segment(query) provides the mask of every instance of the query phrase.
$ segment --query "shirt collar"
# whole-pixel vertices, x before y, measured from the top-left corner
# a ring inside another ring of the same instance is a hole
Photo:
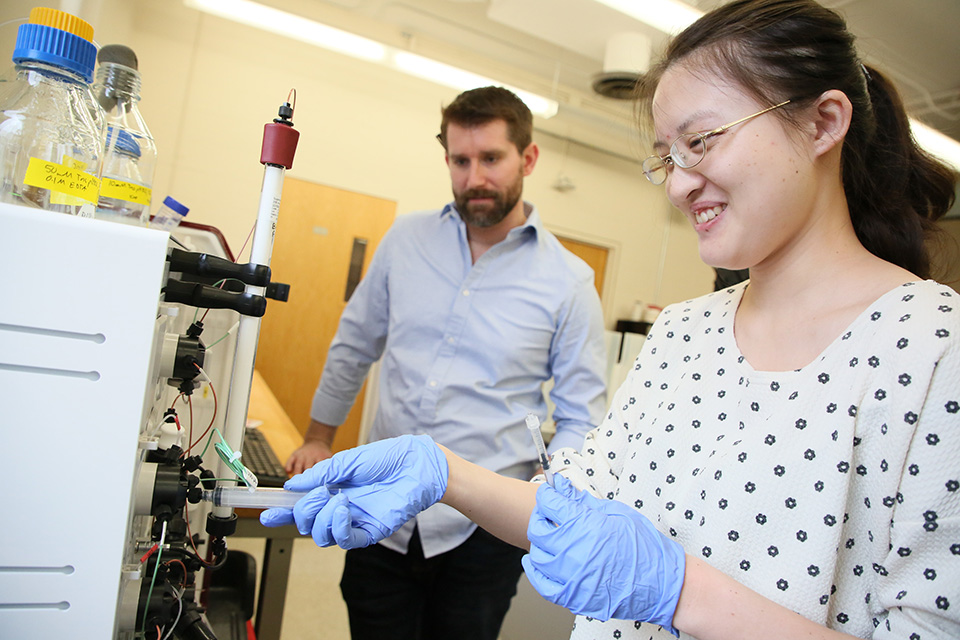
[[[507,238],[509,239],[525,233],[531,233],[538,237],[541,235],[542,223],[536,206],[526,201],[522,201],[527,217],[525,223],[512,229],[508,233]],[[460,224],[464,224],[454,202],[450,202],[444,206],[440,213],[441,218],[449,217],[455,220]]]

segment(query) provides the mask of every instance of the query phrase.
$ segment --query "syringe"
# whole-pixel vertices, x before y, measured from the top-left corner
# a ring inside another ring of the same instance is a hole
[[[279,488],[258,488],[252,491],[245,487],[218,487],[212,490],[204,490],[202,496],[203,500],[212,502],[215,507],[265,509],[277,507],[284,508],[292,508],[299,499],[305,496],[308,492],[290,491]]]
[[[550,459],[547,453],[540,427],[540,420],[533,414],[528,414],[525,419],[526,425],[533,439],[544,475],[547,483],[553,486],[553,473],[550,467]]]

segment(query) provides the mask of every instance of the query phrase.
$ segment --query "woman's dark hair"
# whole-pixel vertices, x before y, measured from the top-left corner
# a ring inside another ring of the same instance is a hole
[[[502,87],[491,86],[464,91],[456,99],[442,110],[441,132],[438,137],[445,150],[447,129],[451,122],[463,127],[474,127],[483,125],[496,120],[502,120],[506,123],[508,138],[517,148],[521,155],[532,142],[533,117],[528,107],[516,94]]]
[[[792,104],[773,113],[791,122],[795,111],[809,105],[828,89],[844,91],[853,106],[852,120],[842,147],[842,179],[853,225],[860,242],[872,253],[925,279],[930,276],[930,260],[924,240],[938,228],[933,222],[944,215],[954,203],[957,173],[921,149],[912,137],[906,113],[896,88],[877,70],[863,65],[856,52],[853,36],[840,15],[810,0],[737,0],[706,14],[670,42],[661,62],[646,75],[638,88],[641,114],[651,121],[653,92],[666,70],[680,62],[693,62],[696,67],[713,71],[739,84],[762,103],[771,106],[789,98]]]

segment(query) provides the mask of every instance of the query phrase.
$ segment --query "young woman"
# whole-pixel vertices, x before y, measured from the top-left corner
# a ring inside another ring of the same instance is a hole
[[[678,36],[641,89],[656,141],[643,170],[697,230],[701,257],[710,266],[750,270],[749,282],[665,309],[653,327],[632,373],[617,393],[605,421],[588,435],[580,451],[564,450],[554,458],[555,487],[512,481],[475,466],[422,436],[409,436],[344,452],[289,481],[288,488],[314,490],[291,511],[267,511],[265,525],[294,521],[321,545],[361,546],[383,539],[414,514],[438,502],[454,507],[505,540],[530,550],[523,567],[541,595],[579,614],[572,638],[658,638],[680,633],[699,638],[960,638],[960,326],[960,300],[955,292],[930,280],[924,240],[934,221],[952,205],[956,175],[915,146],[896,91],[877,70],[862,65],[841,17],[810,0],[739,0],[711,12]]]

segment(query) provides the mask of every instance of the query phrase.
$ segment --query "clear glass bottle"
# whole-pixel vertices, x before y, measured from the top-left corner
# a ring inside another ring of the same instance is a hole
[[[141,78],[137,68],[137,58],[133,51],[124,45],[105,45],[98,54],[97,80],[94,89],[96,100],[104,112],[108,132],[105,139],[103,168],[97,217],[122,222],[144,226],[148,225],[152,191],[152,185],[157,159],[157,151],[154,139],[139,109]]]
[[[140,226],[147,226],[149,219],[149,203],[152,189],[144,183],[139,164],[141,157],[141,149],[136,140],[127,131],[108,126],[96,218]]]
[[[102,112],[95,102],[90,87],[97,50],[92,43],[93,31],[89,24],[69,14],[52,9],[36,8],[31,11],[28,23],[20,26],[13,55],[14,67],[0,78],[0,201],[40,208],[70,214],[92,217],[97,203],[103,146],[104,121]]]

